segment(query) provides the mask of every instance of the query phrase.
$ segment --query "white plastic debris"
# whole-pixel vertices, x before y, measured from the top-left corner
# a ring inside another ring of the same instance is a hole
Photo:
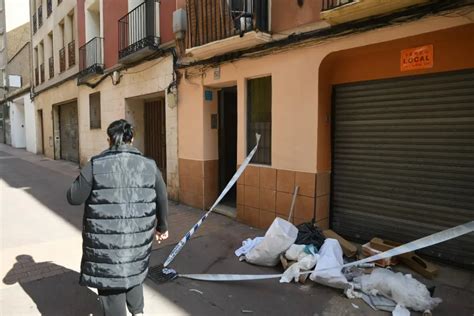
[[[294,244],[290,246],[290,247],[285,253],[285,257],[289,260],[294,261],[298,261],[299,257],[302,255],[306,255],[305,251],[304,253],[305,245],[300,245]]]
[[[203,292],[199,290],[195,289],[189,289],[190,292],[195,292],[199,294],[203,295]]]
[[[345,294],[347,298],[351,299],[362,298],[363,294],[364,293],[358,292],[357,292],[354,286],[354,284],[350,283],[349,283],[344,290],[344,294]]]
[[[386,269],[377,268],[369,275],[364,275],[355,279],[355,282],[359,282],[363,292],[375,295],[379,293],[392,299],[397,303],[409,309],[420,311],[431,310],[437,306],[442,300],[439,298],[432,298],[425,285],[421,283],[408,274],[396,273]]]
[[[239,257],[246,254],[256,246],[263,240],[263,237],[256,237],[253,239],[249,238],[245,240],[242,242],[242,246],[236,250],[234,252],[237,257]]]
[[[395,308],[392,312],[392,316],[410,316],[410,311],[403,306],[399,304],[397,304]]]
[[[359,306],[353,303],[351,303],[354,308],[359,309]]]
[[[289,267],[286,270],[283,274],[280,280],[280,283],[289,283],[293,280],[298,283],[301,271],[306,271],[312,269],[316,265],[317,259],[320,255],[307,254],[303,252],[304,255],[300,254],[299,257],[299,261],[293,264]]]
[[[256,246],[245,255],[245,260],[250,263],[265,266],[275,266],[279,261],[279,256],[284,252],[296,241],[298,230],[294,225],[285,220],[280,218],[276,218],[265,234],[264,239]]]
[[[380,310],[390,312],[392,312],[395,308],[397,304],[392,300],[383,296],[375,295],[371,295],[364,293],[362,293],[362,300],[375,310]]]
[[[348,282],[341,270],[340,266],[343,266],[343,252],[339,242],[335,239],[327,238],[319,251],[319,258],[315,269],[310,276],[310,279],[318,283],[332,287],[344,289],[347,288]]]

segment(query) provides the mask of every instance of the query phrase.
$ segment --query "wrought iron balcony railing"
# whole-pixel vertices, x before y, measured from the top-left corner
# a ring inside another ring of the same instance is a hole
[[[65,49],[63,46],[63,48],[59,50],[59,72],[61,73],[65,71],[66,69],[66,56]]]
[[[160,39],[157,33],[157,18],[156,13],[160,3],[155,0],[146,0],[146,1],[132,10],[118,21],[119,43],[119,59],[123,59],[133,54],[146,49],[158,50],[160,42]]]
[[[268,32],[269,26],[269,19],[268,0],[251,0],[233,1],[211,0],[193,1],[187,0],[188,18],[187,46],[189,48],[203,45],[214,41],[221,40],[236,35],[242,35],[246,32],[257,30],[263,32]]]
[[[32,17],[33,29],[33,33],[34,35],[37,31],[37,16],[35,12]]]
[[[49,61],[49,77],[50,79],[54,77],[54,58],[55,57],[51,56],[48,61]]]
[[[87,42],[86,44],[79,48],[79,69],[80,73],[79,76],[82,77],[92,74],[98,74],[103,73],[104,66],[103,57],[103,38],[96,37]]]
[[[52,0],[47,0],[47,17],[49,17],[52,13]]]
[[[44,83],[45,79],[45,73],[44,64],[41,64],[40,67],[40,83]]]
[[[69,43],[68,44],[68,62],[69,68],[70,68],[76,64],[76,57],[75,44],[75,40],[74,40]]]
[[[42,6],[41,4],[38,8],[38,30],[43,24],[43,13]]]
[[[346,5],[355,1],[356,0],[323,0],[322,9],[322,11],[332,10],[333,9]]]

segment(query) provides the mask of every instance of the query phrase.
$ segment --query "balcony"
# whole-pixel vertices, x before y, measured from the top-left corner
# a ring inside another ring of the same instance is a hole
[[[75,41],[74,40],[69,43],[68,44],[68,56],[69,68],[70,68],[76,64],[75,43]]]
[[[59,72],[61,73],[65,71],[66,69],[66,57],[65,48],[63,48],[59,50]]]
[[[49,63],[49,77],[50,79],[54,77],[54,57],[50,57],[48,61]]]
[[[268,33],[269,25],[269,11],[268,0],[225,1],[217,0],[213,0],[193,1],[187,0],[188,17],[187,48],[186,53],[194,58],[201,59],[207,58],[237,50],[248,48],[271,41],[271,37]]]
[[[43,15],[42,6],[41,4],[38,8],[38,30],[43,24]]]
[[[119,43],[119,62],[126,64],[127,63],[131,63],[144,58],[154,53],[159,50],[160,39],[157,33],[157,18],[156,13],[159,8],[159,3],[154,0],[146,0],[145,2],[138,6],[118,21]]]
[[[49,17],[52,13],[52,0],[47,0],[47,17]]]
[[[431,1],[429,0],[394,0],[390,1],[368,0],[323,0],[321,15],[321,19],[324,20],[333,25],[344,23],[367,18],[373,16],[383,15],[412,6],[421,4]]]
[[[33,29],[33,33],[34,35],[37,31],[37,17],[36,12],[35,15],[34,13],[32,17]]]
[[[103,56],[103,38],[96,37],[87,42],[86,44],[79,48],[79,76],[81,80],[86,80],[91,77],[97,74],[103,74],[104,67]]]
[[[35,71],[35,84],[36,86],[40,84],[39,75],[39,70],[36,66]]]
[[[41,84],[44,83],[45,79],[45,73],[44,64],[41,64],[40,67],[40,82]]]

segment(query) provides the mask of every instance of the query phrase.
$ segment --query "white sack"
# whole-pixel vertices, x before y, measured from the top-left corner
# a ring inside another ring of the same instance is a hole
[[[425,285],[414,279],[409,274],[405,275],[401,273],[395,273],[387,269],[376,268],[370,275],[363,275],[355,281],[360,283],[362,291],[366,293],[381,293],[381,294],[391,298],[399,304],[407,308],[417,311],[433,310],[442,300],[439,298],[432,298]]]
[[[318,283],[332,287],[345,289],[348,283],[348,282],[341,270],[341,266],[343,265],[343,252],[339,242],[335,239],[327,238],[319,251],[319,258],[315,269],[310,276],[310,279]]]
[[[296,241],[298,230],[294,225],[285,220],[280,218],[276,218],[265,234],[263,241],[256,246],[245,255],[245,260],[250,263],[265,266],[275,266],[279,261],[280,254],[284,252]]]

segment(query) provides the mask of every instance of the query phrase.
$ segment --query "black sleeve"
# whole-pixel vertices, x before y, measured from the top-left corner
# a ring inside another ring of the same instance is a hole
[[[92,188],[92,167],[90,162],[88,162],[81,171],[79,176],[75,180],[67,192],[67,198],[68,202],[72,205],[79,205],[85,202],[89,196],[91,192]]]
[[[167,219],[168,215],[168,205],[167,190],[166,185],[163,180],[161,172],[157,169],[155,184],[156,196],[156,203],[157,225],[156,230],[161,233],[167,232],[168,228],[168,223]]]

